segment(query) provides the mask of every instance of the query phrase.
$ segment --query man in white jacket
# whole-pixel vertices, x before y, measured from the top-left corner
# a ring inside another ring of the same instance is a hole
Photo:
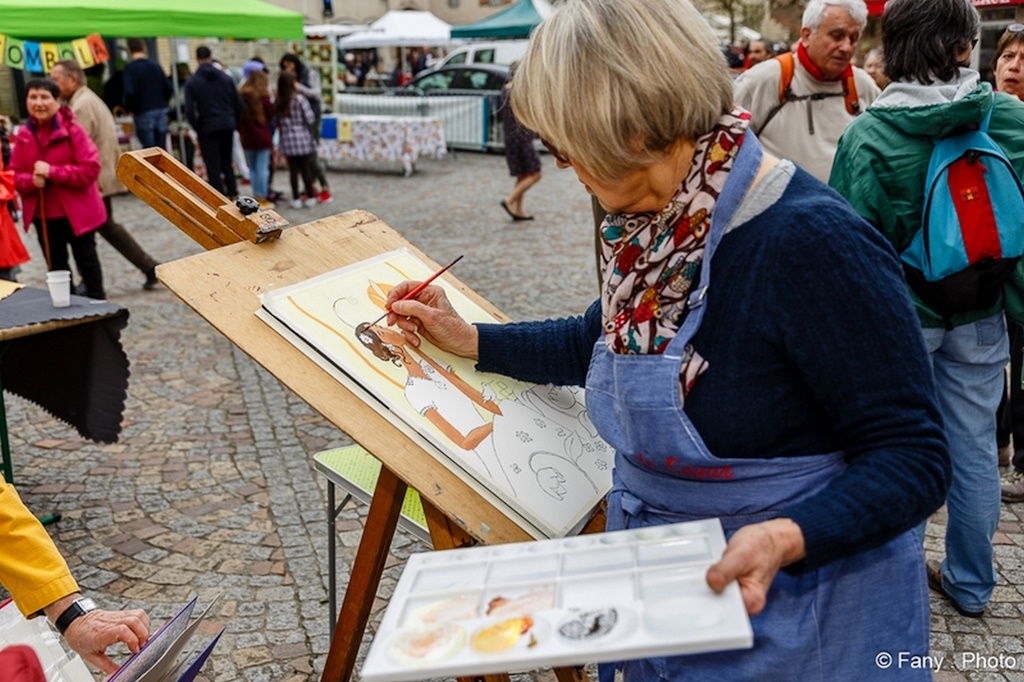
[[[735,99],[739,105],[751,112],[753,128],[768,152],[781,158],[788,158],[822,181],[827,183],[838,139],[847,125],[877,97],[880,91],[869,75],[851,63],[867,18],[867,8],[863,0],[810,0],[805,11],[796,55],[787,55],[756,64],[735,81]],[[788,89],[783,82],[785,59],[793,64]]]

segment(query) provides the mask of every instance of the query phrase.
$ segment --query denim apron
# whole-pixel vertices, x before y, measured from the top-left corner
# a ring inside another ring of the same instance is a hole
[[[608,497],[608,531],[715,517],[719,517],[728,537],[741,526],[775,518],[783,508],[820,491],[846,468],[842,452],[785,458],[719,458],[710,453],[681,406],[680,373],[683,352],[701,324],[711,271],[712,255],[760,167],[763,149],[749,130],[714,210],[698,288],[689,297],[689,312],[679,332],[661,355],[621,355],[612,353],[601,338],[596,344],[585,387],[589,415],[603,438],[616,449],[613,485]],[[929,612],[922,547],[915,533],[911,530],[880,547],[797,574],[779,572],[771,586],[764,611],[751,619],[755,645],[749,650],[635,660],[623,664],[625,680],[776,680],[813,681],[899,679],[928,680]],[[601,680],[608,679],[611,668],[602,665]]]

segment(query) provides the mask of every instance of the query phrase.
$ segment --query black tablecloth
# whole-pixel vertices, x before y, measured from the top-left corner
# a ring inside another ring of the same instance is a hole
[[[72,295],[70,308],[53,308],[48,291],[25,287],[0,300],[0,329],[59,320],[84,319],[88,322],[5,341],[0,345],[6,346],[1,365],[3,388],[37,404],[59,419],[75,427],[84,438],[100,442],[117,442],[128,386],[129,362],[120,342],[120,332],[128,323],[128,309],[112,304]]]

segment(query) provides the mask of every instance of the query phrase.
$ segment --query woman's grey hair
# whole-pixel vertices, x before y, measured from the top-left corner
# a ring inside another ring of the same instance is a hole
[[[733,101],[732,81],[714,33],[689,0],[568,0],[555,9],[534,32],[528,49],[514,73],[511,102],[516,118],[602,182],[612,182],[637,169],[645,167],[680,140],[694,139],[709,132],[723,114],[731,109]]]
[[[885,57],[885,74],[892,81],[916,81],[929,85],[935,80],[942,82],[952,81],[959,76],[959,69],[964,65],[959,59],[971,48],[980,30],[980,18],[970,0],[889,0],[882,17],[883,46]]]
[[[809,0],[802,18],[802,26],[815,31],[820,27],[825,12],[829,6],[841,7],[848,12],[853,20],[858,23],[862,30],[867,24],[868,10],[864,0]]]

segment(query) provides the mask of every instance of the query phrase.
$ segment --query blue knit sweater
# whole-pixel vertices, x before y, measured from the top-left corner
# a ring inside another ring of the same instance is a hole
[[[844,451],[849,468],[819,493],[782,511],[802,528],[808,556],[799,568],[811,568],[882,544],[922,522],[943,503],[950,479],[950,465],[928,358],[915,312],[907,296],[898,258],[888,242],[833,191],[803,171],[798,171],[779,200],[758,216],[725,235],[714,257],[714,271],[703,323],[692,343],[709,365],[686,399],[686,410],[711,452],[720,457],[789,457]],[[501,325],[479,325],[479,369],[536,382],[583,385],[593,346],[602,333],[600,304],[595,302],[582,317]]]

